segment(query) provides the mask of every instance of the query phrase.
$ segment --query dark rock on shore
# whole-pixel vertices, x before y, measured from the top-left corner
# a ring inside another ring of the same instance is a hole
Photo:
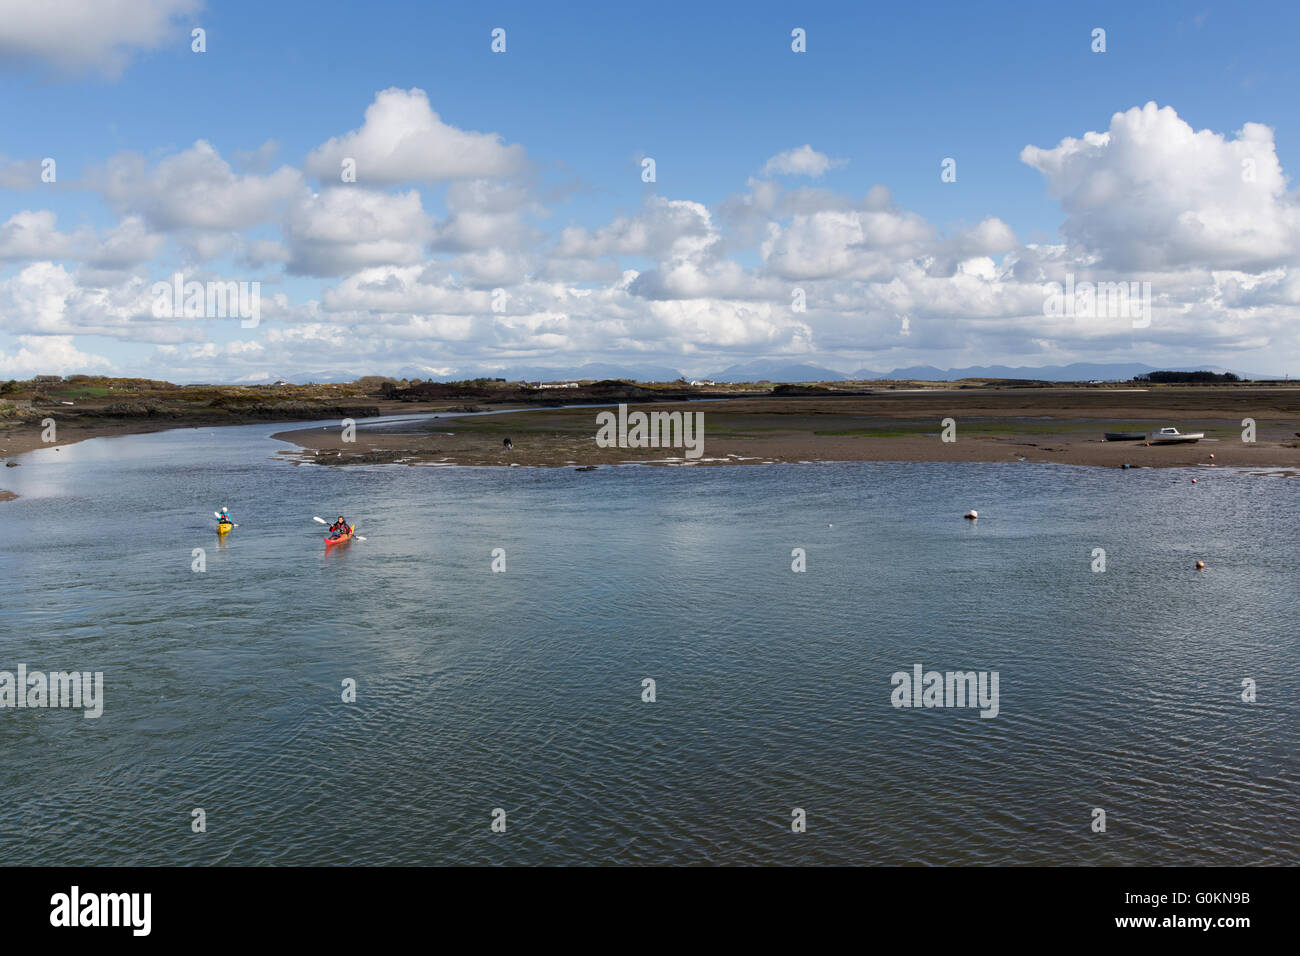
[[[148,402],[122,402],[108,405],[101,409],[86,410],[83,414],[88,416],[112,418],[143,418],[154,417],[167,412],[156,403]]]
[[[773,397],[790,396],[828,396],[859,397],[870,396],[874,394],[871,390],[858,390],[834,389],[819,385],[787,384],[779,384],[774,387],[771,393]]]
[[[142,419],[173,418],[208,424],[230,424],[234,420],[305,420],[339,418],[364,418],[381,416],[378,405],[346,405],[290,400],[277,402],[229,402],[215,401],[196,409],[191,406],[170,406],[155,402],[126,402],[114,403],[98,409],[77,410],[74,414],[80,418]]]
[[[271,403],[256,403],[246,408],[238,410],[240,414],[252,417],[271,419],[288,419],[292,418],[307,419],[354,418],[379,417],[381,413],[377,405],[322,405],[309,402],[293,401]]]
[[[334,466],[388,464],[413,457],[417,452],[410,449],[372,449],[367,451],[345,454],[342,450],[320,449],[313,453],[316,463]]]

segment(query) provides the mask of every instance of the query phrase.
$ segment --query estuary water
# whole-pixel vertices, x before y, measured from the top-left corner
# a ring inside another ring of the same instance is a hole
[[[0,506],[0,670],[103,672],[103,715],[89,720],[76,709],[0,709],[0,857],[6,864],[1300,864],[1300,480],[1217,469],[1124,471],[1025,464],[858,463],[573,469],[298,466],[276,458],[278,423],[103,439],[28,454],[2,478],[21,498]],[[969,707],[894,707],[894,673],[921,670],[997,672],[997,716]],[[326,551],[313,517],[342,514],[367,538]],[[224,504],[240,526],[218,542],[211,513]]]

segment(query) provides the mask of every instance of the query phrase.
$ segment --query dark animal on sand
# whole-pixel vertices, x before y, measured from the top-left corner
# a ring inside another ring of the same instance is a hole
[[[511,439],[507,437],[503,442],[504,448],[508,451],[513,449],[513,443]]]

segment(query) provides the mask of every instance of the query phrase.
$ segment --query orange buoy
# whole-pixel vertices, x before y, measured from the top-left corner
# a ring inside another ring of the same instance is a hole
[[[1196,568],[1199,570],[1204,570],[1206,566],[1204,561],[1198,560],[1196,563]]]

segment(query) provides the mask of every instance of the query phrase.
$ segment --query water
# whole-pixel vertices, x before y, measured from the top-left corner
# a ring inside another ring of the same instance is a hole
[[[30,455],[2,477],[22,497],[2,508],[0,669],[104,671],[106,710],[96,721],[69,710],[0,710],[0,859],[12,864],[849,863],[994,864],[1294,864],[1300,861],[1300,658],[1296,480],[1222,471],[1121,471],[1034,465],[850,464],[564,470],[380,467],[332,470],[271,460],[280,424],[95,440]],[[970,709],[893,709],[890,676],[920,663],[928,669],[999,671],[1000,715],[986,720]],[[325,552],[314,516],[342,513],[368,538]],[[213,533],[211,511],[226,504],[240,524],[223,546]],[[1107,810],[1107,833],[1090,832],[1093,807]],[[808,832],[790,831],[794,807],[807,810]],[[790,571],[795,547],[807,549],[807,573]],[[343,679],[357,680],[357,703],[341,703]],[[1241,702],[1242,679],[1257,681],[1258,702]],[[206,811],[207,833],[191,833],[192,809]],[[489,828],[496,807],[507,810],[506,834]],[[1106,549],[1106,573],[1092,572],[1093,548]],[[505,549],[507,572],[491,572],[494,548]],[[657,701],[641,701],[644,677],[656,680]],[[193,548],[205,549],[206,572],[193,572]]]

